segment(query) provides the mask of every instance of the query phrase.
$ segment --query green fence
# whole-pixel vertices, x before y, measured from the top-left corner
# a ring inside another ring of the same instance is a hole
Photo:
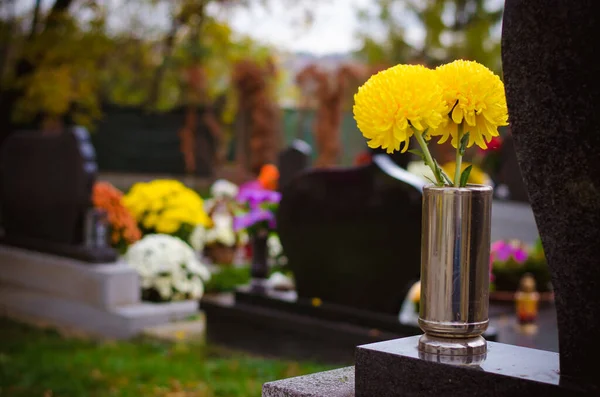
[[[105,109],[103,117],[92,133],[92,141],[95,147],[100,171],[131,173],[153,173],[184,174],[184,161],[180,150],[178,132],[184,122],[185,113],[183,109],[157,114],[150,114],[136,108],[110,107]],[[356,124],[350,112],[345,112],[343,116],[341,136],[342,142],[341,165],[351,165],[356,155],[366,148],[365,140],[357,129]],[[294,109],[282,109],[283,140],[286,145],[296,138],[304,139],[314,148],[312,129],[314,118],[314,112],[307,112],[301,132],[298,128],[299,113]],[[199,159],[200,175],[209,173],[211,158],[214,151],[214,143],[208,131],[201,131],[199,137],[206,148],[207,158]],[[236,143],[230,141],[231,150]],[[317,156],[314,150],[312,156]]]

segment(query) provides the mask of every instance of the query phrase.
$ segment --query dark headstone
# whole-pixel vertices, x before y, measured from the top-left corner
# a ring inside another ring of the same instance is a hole
[[[502,35],[502,56],[508,107],[517,156],[551,272],[556,297],[561,375],[600,385],[595,363],[600,355],[600,259],[600,136],[598,129],[600,118],[600,65],[597,61],[598,45],[590,40],[597,32],[600,19],[600,3],[592,1],[554,1],[551,6],[544,0],[507,0],[505,4]]]
[[[502,184],[506,186],[508,195],[506,198],[513,201],[528,202],[529,200],[520,168],[518,163],[512,135],[508,135],[504,140],[500,150],[500,158],[501,164],[497,181],[498,184]]]
[[[294,140],[289,147],[280,153],[278,161],[279,177],[279,190],[281,191],[283,187],[288,185],[291,180],[300,172],[306,169],[310,166],[312,149],[308,143],[302,140]]]
[[[97,172],[94,148],[91,143],[87,131],[79,126],[58,134],[49,135],[39,131],[24,131],[16,132],[7,138],[2,147],[1,183],[0,196],[4,232],[3,243],[50,253],[68,256],[87,261],[96,262],[114,261],[117,253],[110,247],[94,247],[86,246],[85,235],[86,218],[92,205],[91,194]]]
[[[420,254],[422,181],[396,165],[387,155],[375,155],[372,164],[362,167],[343,169],[317,169],[304,172],[284,188],[277,218],[279,236],[294,275],[298,296],[302,298],[318,298],[323,301],[359,309],[394,315],[399,313],[402,303],[410,287],[420,277]]]

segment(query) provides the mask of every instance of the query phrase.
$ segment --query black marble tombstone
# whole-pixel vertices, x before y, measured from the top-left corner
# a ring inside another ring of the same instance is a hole
[[[555,1],[551,4],[542,0],[519,1],[507,0],[505,4],[502,46],[502,53],[507,100],[517,156],[551,272],[556,296],[561,378],[569,377],[590,382],[600,390],[600,382],[594,362],[600,357],[600,258],[600,132],[600,65],[597,61],[598,43],[589,39],[597,33],[600,20],[600,4],[595,1]]]
[[[297,139],[292,142],[290,146],[284,150],[279,155],[278,161],[279,177],[278,190],[282,191],[298,173],[308,168],[311,163],[311,159],[312,149],[308,143],[302,140]]]
[[[317,169],[303,174],[284,190],[277,216],[279,237],[294,275],[298,296],[304,298],[314,298],[354,308],[393,315],[397,315],[404,298],[412,284],[419,279],[420,267],[420,237],[421,233],[422,181],[396,165],[391,158],[383,154],[374,156],[372,165],[350,169]]]
[[[15,132],[5,140],[1,149],[2,153],[0,196],[4,232],[1,243],[74,258],[89,262],[110,262],[116,260],[116,252],[105,241],[90,243],[86,241],[86,222],[91,206],[91,194],[97,171],[94,148],[90,142],[88,131],[81,127],[73,127],[59,134],[45,134],[40,131],[23,131]]]

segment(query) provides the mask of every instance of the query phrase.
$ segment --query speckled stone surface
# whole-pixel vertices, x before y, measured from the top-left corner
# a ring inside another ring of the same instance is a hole
[[[262,397],[354,397],[354,367],[345,367],[338,369],[317,373],[309,375],[285,379],[263,384]]]
[[[578,396],[597,395],[598,389],[594,389],[593,385],[571,384],[561,377],[558,370],[559,358],[557,353],[488,341],[488,351],[482,362],[474,365],[458,365],[455,359],[453,363],[438,363],[439,357],[424,358],[417,348],[419,336],[404,338],[364,345],[357,347],[355,367],[355,397],[446,396],[460,397],[485,396],[501,397],[538,396]]]
[[[600,356],[600,103],[600,63],[595,59],[600,51],[598,41],[589,41],[597,35],[600,21],[600,2],[589,0],[583,1],[561,0],[549,2],[545,0],[505,0],[502,36],[502,51],[503,71],[510,121],[519,163],[552,274],[552,281],[555,289],[559,338],[560,366],[562,374],[600,384],[597,367],[588,363],[596,362]]]

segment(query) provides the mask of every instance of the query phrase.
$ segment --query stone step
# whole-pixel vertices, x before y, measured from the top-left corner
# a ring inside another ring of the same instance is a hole
[[[30,322],[36,322],[43,321],[59,328],[64,328],[89,335],[95,337],[117,339],[127,339],[141,334],[143,330],[152,327],[182,320],[198,314],[199,310],[197,301],[188,301],[165,303],[152,303],[140,302],[106,310],[84,302],[66,299],[58,296],[4,284],[0,284],[0,315]]]
[[[35,291],[105,309],[135,304],[141,302],[139,279],[136,271],[123,261],[104,264],[92,264],[68,258],[8,246],[0,244],[0,283],[17,287],[21,287],[29,291]]]

